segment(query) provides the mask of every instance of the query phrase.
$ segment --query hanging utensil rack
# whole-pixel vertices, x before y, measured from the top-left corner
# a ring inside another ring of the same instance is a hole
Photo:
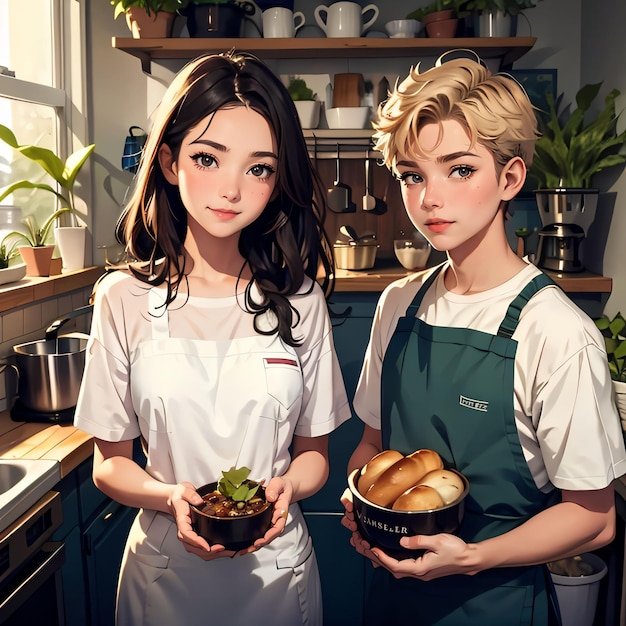
[[[303,131],[310,157],[314,159],[337,159],[339,150],[342,159],[355,159],[364,160],[366,153],[368,158],[380,159],[382,155],[379,151],[373,150],[372,130],[355,130],[314,129]]]

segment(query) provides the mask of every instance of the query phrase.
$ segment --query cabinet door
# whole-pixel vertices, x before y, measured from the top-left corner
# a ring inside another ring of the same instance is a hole
[[[131,525],[137,513],[137,509],[132,509],[111,501],[99,514],[83,534],[83,548],[87,573],[90,622],[93,626],[113,626],[114,622],[115,598],[120,565],[124,547]]]
[[[320,574],[323,599],[324,617],[323,626],[350,626],[362,624],[365,581],[365,559],[355,551],[349,542],[350,534],[340,523],[341,513],[306,513],[305,517],[313,542]]]
[[[329,304],[333,329],[334,342],[350,403],[353,397],[368,342],[374,310],[379,293],[342,293],[333,295]],[[350,457],[361,437],[364,425],[353,412],[353,417],[329,435],[329,449],[330,471],[328,481],[319,492],[301,503],[303,511],[330,512],[340,512],[344,510],[339,500],[346,487],[347,466]]]

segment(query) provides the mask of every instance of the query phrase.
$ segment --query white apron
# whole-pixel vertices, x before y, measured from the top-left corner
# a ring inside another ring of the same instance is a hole
[[[161,308],[162,292],[153,288],[150,293],[152,340],[141,344],[131,363],[131,384],[133,403],[148,450],[147,471],[157,479],[171,483],[190,481],[197,487],[220,478],[222,470],[244,465],[252,469],[251,478],[268,480],[285,472],[290,462],[289,447],[300,410],[304,385],[297,353],[275,336],[258,335],[226,341],[210,341],[169,338],[168,313]],[[285,533],[265,548],[249,555],[205,561],[186,551],[176,535],[177,529],[170,515],[142,509],[131,528],[122,563],[118,593],[117,626],[139,626],[173,624],[189,626],[222,623],[245,626],[264,623],[280,626],[317,625],[322,623],[321,591],[317,566],[311,540],[298,503],[291,505]]]

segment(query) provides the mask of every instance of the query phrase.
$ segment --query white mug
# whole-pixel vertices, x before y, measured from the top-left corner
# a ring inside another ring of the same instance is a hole
[[[317,6],[314,11],[314,16],[319,27],[326,33],[327,37],[360,37],[375,21],[379,14],[379,10],[377,6],[373,4],[369,4],[363,8],[358,4],[354,2],[344,1],[336,2],[329,6],[321,5]],[[364,14],[371,10],[373,14],[371,18],[363,23]],[[326,19],[322,19],[323,13]]]
[[[283,7],[274,7],[266,9],[262,12],[263,30],[263,38],[283,38],[294,37],[296,33],[305,23],[305,15],[301,12],[294,12],[287,8]]]

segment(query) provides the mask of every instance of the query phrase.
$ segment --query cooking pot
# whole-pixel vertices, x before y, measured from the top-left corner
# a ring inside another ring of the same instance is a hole
[[[21,403],[28,409],[45,413],[62,411],[76,406],[84,368],[86,348],[89,336],[83,333],[75,332],[59,336],[58,331],[63,324],[73,318],[91,311],[92,305],[75,310],[64,319],[56,320],[47,328],[45,339],[19,344],[13,347],[18,378],[18,395]]]
[[[338,269],[353,270],[358,270],[369,269],[374,266],[378,244],[375,239],[361,239],[357,241],[341,242],[337,242],[333,245],[335,258],[335,264]]]

